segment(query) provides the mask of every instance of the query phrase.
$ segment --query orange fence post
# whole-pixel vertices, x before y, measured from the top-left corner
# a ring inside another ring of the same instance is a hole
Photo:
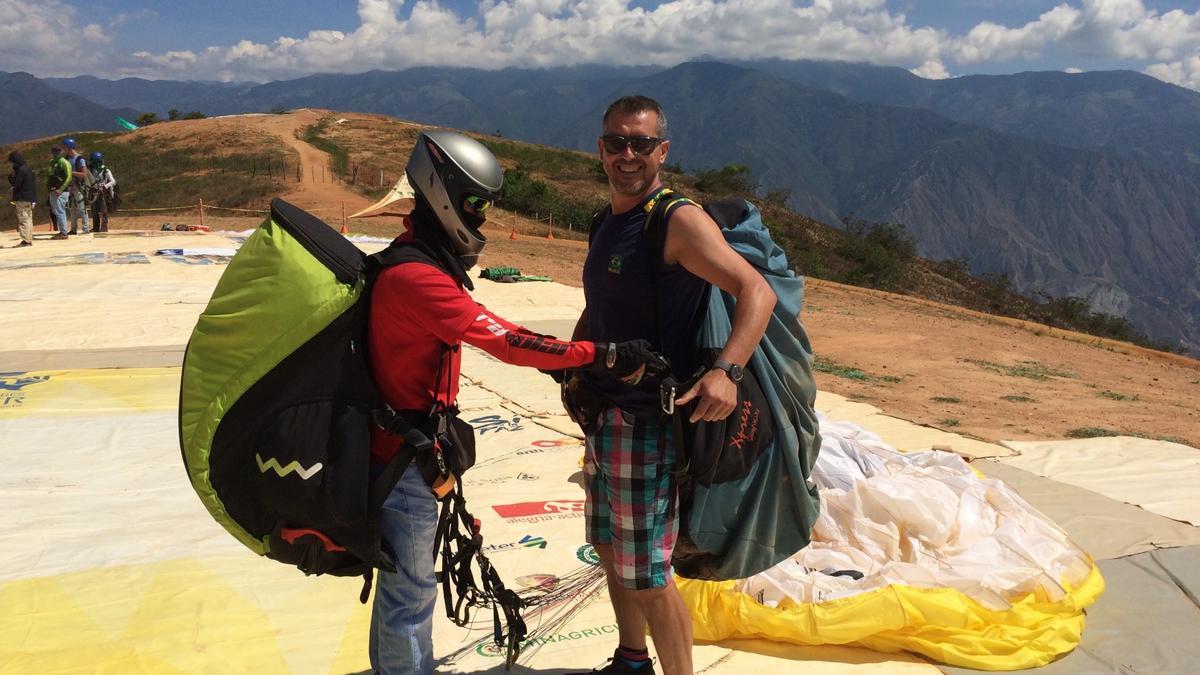
[[[205,225],[204,220],[204,206],[203,199],[199,197],[199,215],[200,225],[202,229]]]
[[[550,240],[554,239],[553,232],[553,214],[551,213],[549,217],[549,224],[548,233],[546,238]]]
[[[349,233],[348,232],[345,204],[343,200],[341,203],[342,223],[340,233],[344,235]]]

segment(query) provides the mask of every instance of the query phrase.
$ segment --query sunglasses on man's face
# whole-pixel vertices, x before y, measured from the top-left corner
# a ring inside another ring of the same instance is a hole
[[[472,195],[468,195],[464,201],[464,208],[467,212],[480,217],[485,216],[486,212],[493,204],[492,200]]]
[[[648,155],[666,139],[649,136],[627,136],[615,134],[603,134],[600,139],[605,151],[611,154],[622,154],[628,146],[632,149],[636,155]]]

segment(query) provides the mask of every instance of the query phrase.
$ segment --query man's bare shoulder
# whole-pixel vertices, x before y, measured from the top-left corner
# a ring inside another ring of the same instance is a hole
[[[700,246],[706,246],[717,240],[723,241],[717,224],[698,204],[690,200],[672,208],[668,215],[665,253],[670,261],[676,260],[680,251]]]

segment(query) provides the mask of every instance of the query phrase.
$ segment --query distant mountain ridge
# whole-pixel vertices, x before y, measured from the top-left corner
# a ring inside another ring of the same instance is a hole
[[[69,78],[46,78],[46,82],[54,87],[106,106],[128,108],[143,112],[153,112],[165,119],[170,108],[185,112],[199,111],[209,115],[231,114],[244,111],[240,97],[257,85],[244,83],[186,82],[129,78],[114,81],[88,76]]]
[[[1200,178],[1200,93],[1131,71],[1061,72],[1026,72],[1007,75],[972,75],[942,80],[926,80],[901,69],[859,64],[811,61],[768,61],[738,64],[816,89],[835,92],[854,99],[885,105],[924,108],[951,119],[1047,143],[1094,150],[1138,160],[1153,168],[1168,170]]]
[[[819,62],[758,62],[740,65],[694,61],[669,69],[592,66],[572,68],[488,71],[442,68],[309,77],[261,85],[119,81],[103,101],[121,103],[116,91],[149,103],[159,94],[175,96],[166,106],[215,114],[308,106],[386,114],[414,121],[499,134],[523,140],[592,151],[602,107],[620,93],[645,92],[665,103],[674,140],[671,158],[691,171],[739,163],[751,165],[762,189],[790,189],[790,206],[832,224],[850,213],[867,220],[902,222],[916,235],[921,254],[932,259],[966,258],[975,272],[1006,273],[1020,290],[1082,295],[1098,310],[1124,315],[1155,337],[1177,340],[1200,351],[1200,172],[1191,165],[1200,158],[1199,95],[1134,73],[1028,73],[931,82],[895,68]],[[102,80],[73,78],[75,91],[105,88]]]
[[[125,108],[117,109],[106,107],[80,96],[66,93],[27,73],[21,72],[11,73],[0,71],[0,126],[0,144],[82,130],[112,131],[117,129],[115,118],[119,115],[132,115],[133,111]]]

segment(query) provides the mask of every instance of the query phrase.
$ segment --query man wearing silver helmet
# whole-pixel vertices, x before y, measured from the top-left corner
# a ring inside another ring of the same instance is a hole
[[[488,209],[500,195],[504,172],[492,153],[472,138],[450,131],[430,131],[419,134],[405,172],[415,192],[415,209],[405,219],[406,231],[392,245],[410,251],[407,261],[389,265],[379,275],[372,288],[368,339],[373,373],[386,403],[395,411],[454,409],[464,341],[507,363],[544,369],[581,369],[630,379],[666,368],[644,340],[599,344],[588,341],[569,342],[535,334],[494,314],[471,298],[472,283],[466,272],[474,266],[487,240],[481,230]],[[373,608],[369,649],[372,668],[379,673],[433,673],[432,618],[436,597],[432,544],[437,524],[437,502],[415,462],[406,469],[384,505],[381,529],[382,545],[395,556],[396,573],[381,572]],[[372,463],[383,466],[401,449],[401,438],[376,429],[372,437]],[[412,248],[419,250],[422,260],[411,260]]]

